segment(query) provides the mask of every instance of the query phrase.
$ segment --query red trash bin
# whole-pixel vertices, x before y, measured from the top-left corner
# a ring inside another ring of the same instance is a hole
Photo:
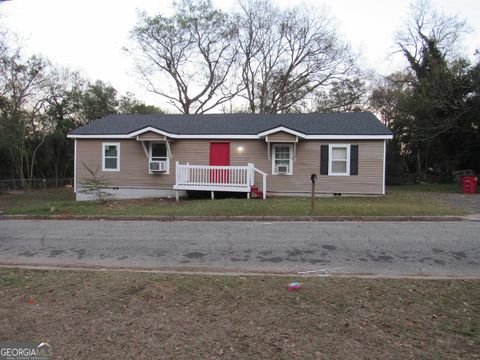
[[[462,192],[466,194],[473,194],[477,193],[477,188],[478,178],[475,176],[463,176],[462,179]]]

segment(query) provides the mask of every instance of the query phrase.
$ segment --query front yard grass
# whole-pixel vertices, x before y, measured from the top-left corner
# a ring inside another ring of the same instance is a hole
[[[317,198],[315,211],[310,211],[310,198],[292,197],[272,197],[265,200],[229,199],[207,200],[183,200],[178,203],[171,199],[111,200],[104,204],[99,204],[95,202],[75,202],[73,191],[62,189],[43,191],[8,193],[0,194],[0,210],[4,210],[6,214],[43,215],[155,215],[182,216],[196,215],[207,216],[340,216],[389,216],[462,215],[464,211],[448,206],[443,192],[453,192],[455,187],[451,185],[445,186],[427,186],[428,190],[421,185],[414,186],[400,186],[387,188],[387,195],[380,197],[361,197]]]
[[[169,275],[123,272],[54,271],[0,269],[0,340],[28,340],[45,341],[51,344],[56,359],[349,359],[471,359],[480,357],[480,280],[436,280],[329,278],[247,277],[190,275]],[[295,292],[286,292],[287,283],[301,279],[303,288]]]
[[[415,184],[408,184],[389,187],[396,191],[419,192],[425,192],[432,193],[430,192],[439,193],[461,193],[462,189],[461,184],[451,183],[419,183]]]

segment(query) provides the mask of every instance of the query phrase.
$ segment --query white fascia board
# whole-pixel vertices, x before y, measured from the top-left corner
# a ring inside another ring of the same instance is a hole
[[[128,134],[112,135],[111,134],[105,135],[79,135],[71,134],[67,135],[67,138],[80,139],[127,139],[134,138],[138,135],[145,132],[150,131],[175,139],[259,139],[272,133],[283,131],[289,133],[307,140],[388,140],[393,138],[393,135],[306,135],[287,128],[281,127],[274,129],[255,135],[233,135],[229,134],[219,135],[217,134],[213,135],[197,135],[193,134],[185,135],[181,135],[173,134],[149,127]]]
[[[304,139],[311,140],[381,140],[392,139],[394,135],[307,135]]]
[[[80,135],[71,134],[67,135],[67,138],[80,139],[127,139],[132,138],[128,135]]]
[[[128,136],[131,137],[135,137],[142,134],[148,132],[152,132],[161,135],[169,137],[174,137],[178,135],[174,134],[172,134],[149,126],[144,128],[143,128],[134,132],[129,133]]]
[[[302,138],[306,138],[306,136],[305,134],[291,129],[283,126],[281,126],[259,133],[258,132],[258,137],[260,137],[260,138],[271,134],[279,132],[285,132]]]
[[[181,139],[257,139],[260,138],[256,135],[177,135],[176,138]]]
[[[167,132],[167,137],[175,139],[259,139],[258,135],[184,135],[168,134]],[[131,136],[130,134],[126,135],[75,135],[67,135],[68,138],[79,139],[128,139],[135,138],[135,136]]]

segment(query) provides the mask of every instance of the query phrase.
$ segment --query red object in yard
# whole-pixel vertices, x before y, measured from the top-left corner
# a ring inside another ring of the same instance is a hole
[[[259,190],[259,189],[256,185],[252,185],[254,186],[251,186],[251,192],[254,198],[259,198],[259,199],[263,198],[263,192]]]
[[[475,176],[463,176],[462,179],[462,192],[466,194],[473,194],[477,193],[477,188],[478,178]]]
[[[295,282],[288,284],[288,291],[295,291],[301,289],[302,285],[302,283],[298,282]]]

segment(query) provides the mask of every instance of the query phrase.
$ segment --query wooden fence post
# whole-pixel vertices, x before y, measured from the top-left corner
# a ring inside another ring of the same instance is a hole
[[[311,193],[311,211],[313,211],[315,207],[315,184],[317,177],[317,175],[315,174],[311,174],[311,180],[312,184]]]

